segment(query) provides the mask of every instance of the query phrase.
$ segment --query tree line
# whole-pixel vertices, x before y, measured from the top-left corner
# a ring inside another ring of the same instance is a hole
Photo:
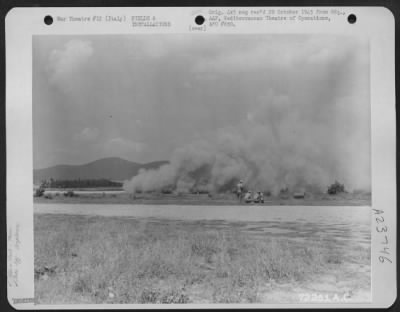
[[[123,183],[121,182],[117,182],[106,179],[85,179],[63,180],[58,180],[50,178],[49,180],[45,180],[41,182],[41,188],[83,188],[106,187],[122,187]]]

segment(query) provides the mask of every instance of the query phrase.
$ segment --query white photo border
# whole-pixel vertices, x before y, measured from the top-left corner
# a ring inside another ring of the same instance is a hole
[[[209,11],[218,9],[226,12],[229,7],[187,7],[153,8],[144,7],[132,8],[13,8],[6,16],[6,94],[7,190],[7,239],[8,271],[11,264],[18,267],[8,277],[8,300],[15,309],[126,309],[139,308],[144,309],[185,308],[386,308],[394,303],[397,295],[396,266],[396,144],[394,18],[390,10],[383,7],[323,7],[324,10],[342,10],[344,15],[330,15],[331,21],[327,23],[313,22],[289,22],[266,21],[262,23],[240,22],[233,28],[208,28],[204,31],[193,30],[194,16],[201,14],[207,17]],[[342,34],[368,37],[370,42],[371,138],[372,192],[371,223],[371,281],[372,301],[368,303],[243,304],[186,304],[182,305],[140,304],[106,304],[34,305],[33,226],[33,211],[32,188],[33,175],[32,144],[32,36],[39,35],[129,34],[150,34],[155,32],[161,34],[184,33],[195,36],[199,34],[236,34],[241,33],[290,34]],[[121,23],[57,23],[56,16],[72,16],[119,15],[153,15],[162,20],[171,22],[170,27],[146,28],[134,28],[129,21]],[[55,16],[55,22],[50,26],[44,24],[43,20],[46,15]],[[346,20],[349,13],[357,15],[357,22],[351,26]],[[302,9],[298,7],[269,7],[265,9]],[[384,218],[384,224],[376,221],[378,216]]]

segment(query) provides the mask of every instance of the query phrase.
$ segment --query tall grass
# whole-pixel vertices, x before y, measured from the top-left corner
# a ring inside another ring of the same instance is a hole
[[[35,219],[35,295],[39,303],[176,303],[199,302],[224,303],[258,302],[263,288],[271,282],[299,281],[311,278],[319,273],[342,264],[337,258],[340,252],[336,245],[322,244],[300,244],[293,240],[268,237],[256,237],[233,228],[216,230],[206,230],[191,223],[155,222],[142,220],[94,217],[37,215]],[[51,268],[45,272],[42,268]]]

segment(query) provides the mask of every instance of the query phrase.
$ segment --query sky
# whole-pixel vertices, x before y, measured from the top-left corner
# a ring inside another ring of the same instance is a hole
[[[34,169],[60,164],[81,164],[105,157],[119,157],[141,163],[158,160],[171,160],[178,150],[201,140],[211,142],[222,132],[227,133],[241,132],[241,138],[246,135],[253,136],[254,132],[246,130],[256,126],[270,135],[275,133],[275,146],[266,138],[266,148],[276,150],[278,159],[284,153],[292,155],[298,153],[309,159],[308,153],[315,152],[322,157],[336,159],[336,162],[328,162],[326,166],[342,166],[342,172],[353,166],[359,168],[358,172],[368,172],[363,179],[370,180],[370,106],[369,83],[369,42],[361,38],[329,35],[175,35],[102,35],[80,36],[35,36],[33,40],[33,117]],[[347,165],[343,166],[337,161],[345,154]],[[315,163],[321,158],[313,158]]]

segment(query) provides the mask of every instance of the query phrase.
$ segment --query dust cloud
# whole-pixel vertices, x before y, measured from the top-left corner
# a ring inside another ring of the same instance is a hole
[[[146,191],[160,191],[168,189],[180,192],[198,191],[211,192],[221,192],[232,191],[241,178],[247,187],[253,190],[266,191],[276,194],[282,189],[288,188],[293,191],[318,191],[325,192],[328,186],[336,180],[344,183],[347,190],[351,191],[357,189],[370,190],[369,118],[368,112],[362,116],[360,107],[365,104],[353,97],[345,97],[338,101],[318,104],[314,101],[308,101],[304,98],[278,94],[271,91],[249,110],[247,117],[238,124],[222,128],[175,150],[169,164],[164,165],[157,170],[142,170],[129,181],[124,182],[124,189],[129,192]]]

